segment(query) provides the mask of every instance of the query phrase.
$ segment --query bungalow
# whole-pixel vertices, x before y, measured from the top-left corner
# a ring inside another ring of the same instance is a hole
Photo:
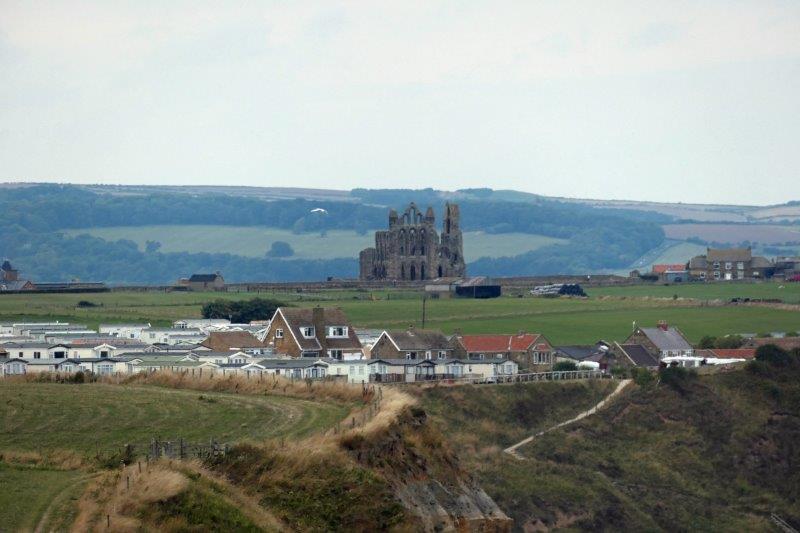
[[[553,364],[553,348],[549,341],[541,334],[530,334],[521,332],[516,335],[455,335],[451,340],[455,357],[481,360],[489,358],[499,358],[510,359],[527,368],[543,369]]]
[[[0,376],[22,375],[26,373],[27,369],[28,361],[23,359],[7,358],[0,358]]]
[[[230,320],[217,318],[215,319],[200,319],[189,318],[185,319],[181,319],[173,322],[173,328],[180,329],[197,329],[205,331],[210,328],[219,327],[230,325]]]
[[[363,351],[361,343],[343,311],[337,308],[281,308],[276,310],[265,336],[264,345],[273,349],[276,353],[289,355],[294,358],[304,357],[317,358],[325,357],[342,360],[363,359]]]
[[[143,331],[151,327],[151,324],[147,323],[143,323],[141,324],[100,324],[98,328],[98,333],[110,336],[136,340],[140,339]]]
[[[245,331],[215,331],[210,333],[206,339],[200,345],[214,351],[218,352],[235,350],[253,354],[263,354],[267,348],[265,344],[249,332]]]
[[[664,321],[659,321],[658,327],[635,328],[634,332],[625,340],[623,344],[628,345],[641,345],[650,355],[659,360],[665,357],[684,356],[693,356],[694,350],[692,346],[680,331],[676,327],[671,327]]]
[[[159,344],[172,345],[193,343],[197,344],[201,343],[206,339],[206,335],[198,328],[148,328],[143,331],[140,339],[149,344]]]
[[[310,358],[298,358],[294,359],[260,359],[242,367],[242,370],[249,371],[259,371],[268,374],[280,375],[292,379],[320,379],[326,377],[328,374],[330,363],[320,359],[315,360]]]
[[[191,352],[195,359],[201,362],[212,362],[218,364],[246,364],[254,362],[258,357],[240,350],[228,351],[222,351],[202,350],[202,351]]]
[[[420,330],[411,327],[406,331],[384,331],[373,346],[371,352],[372,358],[391,359],[406,359],[410,360],[425,359],[452,359],[454,349],[450,342],[440,331],[428,330]]]

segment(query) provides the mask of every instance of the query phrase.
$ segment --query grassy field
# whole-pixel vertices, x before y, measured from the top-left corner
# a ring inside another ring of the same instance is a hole
[[[716,284],[661,286],[656,285],[589,289],[590,299],[547,299],[503,297],[491,300],[427,300],[425,327],[441,329],[447,333],[515,333],[521,330],[543,333],[556,344],[591,343],[601,338],[608,340],[623,340],[631,330],[633,321],[641,325],[654,324],[659,320],[666,320],[679,327],[695,342],[705,335],[800,330],[800,313],[787,310],[741,306],[703,306],[692,300],[671,300],[674,295],[701,300],[728,299],[733,297],[782,298],[785,302],[800,303],[800,284],[787,284],[784,288],[774,283],[756,284]],[[166,325],[179,318],[199,317],[202,304],[216,298],[247,299],[260,295],[251,293],[150,293],[115,292],[83,295],[0,295],[0,320],[59,320],[83,323],[93,327],[102,322],[149,322],[154,325]],[[329,291],[318,293],[263,293],[259,296],[275,297],[289,304],[304,306],[319,305],[342,307],[356,327],[383,328],[404,328],[411,324],[421,326],[422,308],[421,293],[382,290],[370,292],[346,291]],[[98,307],[76,308],[79,300],[90,300]]]
[[[95,384],[75,385],[44,383],[23,383],[0,381],[0,449],[42,452],[69,450],[82,454],[112,451],[128,443],[145,444],[152,438],[174,439],[180,437],[189,442],[207,442],[211,437],[223,442],[285,436],[302,436],[332,425],[346,415],[348,408],[335,404],[326,404],[282,397],[262,397],[149,387]]]
[[[161,242],[163,252],[222,253],[252,257],[263,257],[274,241],[284,241],[290,243],[295,252],[294,259],[327,259],[345,257],[357,257],[361,249],[374,245],[374,238],[371,231],[361,236],[354,231],[337,230],[329,231],[324,238],[317,233],[296,234],[290,230],[276,228],[258,227],[175,225],[91,228],[64,231],[70,235],[88,234],[107,240],[127,239],[137,243],[142,250],[148,240]],[[464,252],[466,261],[472,261],[482,257],[494,257],[511,256],[531,251],[546,245],[566,241],[544,236],[519,233],[489,234],[482,232],[464,232]]]
[[[669,286],[661,285],[641,285],[622,287],[592,288],[586,290],[590,297],[604,296],[627,297],[652,297],[669,298],[675,295],[681,298],[692,298],[702,300],[710,300],[719,299],[728,301],[733,298],[744,298],[779,299],[787,303],[800,303],[800,283],[788,283],[782,284],[769,282],[759,283],[674,284]]]
[[[0,531],[34,531],[38,518],[43,515],[54,497],[78,481],[82,473],[75,471],[62,471],[10,465],[0,462],[0,486],[5,489],[0,491]],[[76,493],[80,495],[80,490],[76,488]]]

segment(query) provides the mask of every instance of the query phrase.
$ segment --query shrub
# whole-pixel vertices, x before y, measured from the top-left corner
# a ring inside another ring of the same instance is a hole
[[[236,301],[230,301],[219,299],[204,305],[202,309],[202,314],[204,318],[221,318],[228,319],[235,323],[248,323],[254,320],[263,320],[270,319],[274,314],[277,308],[286,305],[281,302],[276,300],[261,298],[255,298],[250,300]]]
[[[710,349],[716,347],[717,338],[712,336],[703,336],[700,340],[698,344],[698,348],[703,349]]]
[[[756,351],[755,357],[757,361],[762,361],[772,366],[781,367],[785,367],[789,366],[794,362],[794,358],[785,350],[774,344],[768,344],[759,347]]]
[[[722,349],[735,349],[739,348],[744,344],[744,340],[741,336],[737,335],[731,335],[715,339],[715,345],[714,347]]]
[[[661,383],[665,384],[677,391],[681,392],[685,392],[687,386],[696,376],[696,372],[687,369],[679,366],[670,366],[659,370],[659,376]]]
[[[615,366],[611,368],[611,374],[616,378],[627,378],[629,375],[628,368],[624,366]]]
[[[77,307],[82,308],[88,308],[97,307],[97,304],[94,303],[90,301],[84,300],[82,300],[77,303]]]
[[[633,379],[635,383],[641,387],[648,387],[652,385],[655,381],[655,376],[649,369],[635,367],[631,369],[631,374]]]

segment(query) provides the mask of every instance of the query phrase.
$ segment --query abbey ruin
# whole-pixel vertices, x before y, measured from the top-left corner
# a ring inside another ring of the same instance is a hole
[[[463,254],[463,242],[459,222],[459,205],[449,203],[445,205],[444,217],[441,238],[435,227],[435,214],[430,206],[423,216],[413,201],[401,216],[393,209],[389,212],[389,229],[375,232],[375,247],[365,249],[360,252],[360,280],[422,280],[446,277],[464,277],[466,270]]]

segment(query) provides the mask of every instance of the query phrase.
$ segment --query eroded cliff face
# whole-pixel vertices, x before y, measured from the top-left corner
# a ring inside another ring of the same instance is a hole
[[[430,424],[424,410],[414,407],[407,407],[389,427],[368,435],[360,434],[343,439],[342,444],[357,462],[379,473],[393,489],[396,496],[416,522],[415,527],[427,531],[461,531],[506,532],[511,530],[512,521],[476,482],[474,478],[461,468],[456,455],[447,445],[441,433]]]

